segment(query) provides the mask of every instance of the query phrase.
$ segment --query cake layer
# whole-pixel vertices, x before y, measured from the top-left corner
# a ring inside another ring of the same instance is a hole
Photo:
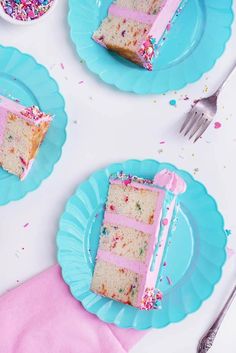
[[[99,248],[104,251],[108,251],[113,254],[119,255],[132,260],[138,260],[145,263],[147,253],[148,245],[150,234],[146,234],[138,230],[122,226],[116,226],[109,224],[105,223],[102,229],[102,232],[100,240]]]
[[[135,20],[130,19],[126,19],[110,15],[110,16],[105,19],[99,28],[94,34],[92,38],[100,44],[111,50],[116,52],[122,56],[138,64],[142,65],[138,52],[141,42],[145,40],[146,34],[151,30],[151,25],[144,23],[140,23]]]
[[[27,108],[17,102],[4,97],[0,96],[0,165],[7,171],[18,176],[21,180],[25,178],[29,171],[36,156],[38,150],[50,125],[52,118],[51,116],[42,112],[36,107],[34,106]]]
[[[114,299],[121,302],[135,306],[137,301],[138,291],[140,281],[142,278],[142,276],[134,272],[99,259],[97,260],[91,287],[91,289],[98,294]]]
[[[136,220],[136,221],[151,225],[154,221],[154,214],[158,198],[158,190],[148,190],[144,188],[135,188],[129,185],[125,185],[123,184],[119,185],[115,184],[111,184],[109,189],[108,198],[106,206],[106,210],[109,212],[126,216]]]
[[[2,136],[2,142],[0,146],[0,164],[3,168],[9,172],[14,174],[21,178],[25,177],[27,171],[31,164],[34,159],[40,145],[49,126],[49,122],[43,122],[40,126],[36,126],[29,122],[18,117],[18,116],[8,112],[8,115],[5,126],[5,129]]]

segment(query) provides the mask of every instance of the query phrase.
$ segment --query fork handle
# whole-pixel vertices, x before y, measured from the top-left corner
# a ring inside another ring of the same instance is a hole
[[[218,96],[221,91],[227,82],[230,77],[233,73],[236,67],[236,62],[235,62],[232,68],[229,72],[224,80],[217,90],[214,95]]]
[[[198,346],[197,353],[206,353],[212,346],[219,329],[224,318],[226,314],[236,295],[236,286],[235,286],[228,299],[223,308],[219,314],[217,318],[213,324],[200,341]]]

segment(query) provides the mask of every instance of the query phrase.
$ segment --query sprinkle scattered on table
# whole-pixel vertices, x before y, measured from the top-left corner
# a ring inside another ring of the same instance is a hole
[[[214,124],[214,128],[217,129],[221,128],[222,126],[223,125],[219,122],[215,122]]]
[[[232,234],[231,230],[227,229],[226,228],[225,232],[227,236],[230,236]]]
[[[172,106],[176,107],[177,103],[175,99],[173,99],[169,101],[169,104]]]
[[[80,83],[78,84],[83,84],[85,82],[82,80],[78,82]]]
[[[160,144],[165,144],[165,141],[160,141]]]
[[[62,63],[60,63],[60,65],[63,71],[65,68],[63,63]]]
[[[169,276],[166,276],[167,281],[169,285],[172,285],[172,282]]]
[[[23,227],[25,228],[29,226],[29,222],[25,223]]]

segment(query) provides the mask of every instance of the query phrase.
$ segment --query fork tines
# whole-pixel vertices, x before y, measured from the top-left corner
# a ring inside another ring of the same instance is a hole
[[[195,143],[202,135],[208,127],[210,124],[212,119],[209,118],[205,113],[201,112],[198,111],[193,108],[189,113],[180,130],[180,133],[184,132],[184,136],[185,136],[190,133],[189,138],[190,141],[194,136],[195,138],[193,142]]]

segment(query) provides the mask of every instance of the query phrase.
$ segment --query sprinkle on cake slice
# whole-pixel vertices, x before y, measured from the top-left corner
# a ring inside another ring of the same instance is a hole
[[[185,191],[186,187],[185,182],[176,174],[167,170],[163,170],[155,176],[154,181],[126,175],[122,173],[111,176],[110,180],[106,207],[97,255],[96,263],[91,286],[92,291],[96,293],[138,308],[148,310],[156,308],[160,305],[161,293],[155,286],[160,273],[168,237],[168,233],[171,223],[177,195]]]
[[[0,95],[0,166],[7,171],[17,176],[22,180],[26,177],[32,165],[41,144],[50,125],[52,119],[51,115],[41,112],[38,107],[34,106],[27,108],[16,102]]]
[[[157,55],[159,49],[165,41],[167,32],[171,29],[171,22],[175,15],[178,15],[182,7],[186,0],[117,0],[111,4],[108,11],[108,15],[103,21],[99,28],[93,33],[93,38],[96,42],[110,50],[115,52],[129,60],[149,70],[152,70],[154,57]]]

